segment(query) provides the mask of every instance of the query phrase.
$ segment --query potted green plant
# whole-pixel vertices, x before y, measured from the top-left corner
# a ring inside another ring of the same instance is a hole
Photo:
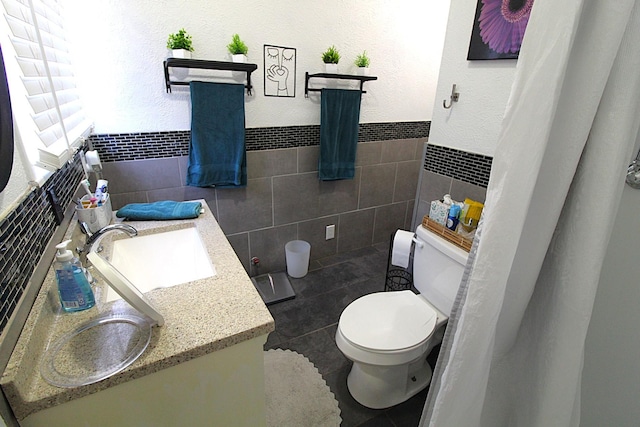
[[[340,54],[333,44],[322,54],[322,59],[325,65],[325,73],[337,73],[338,69],[338,65],[340,58]]]
[[[192,37],[188,34],[184,28],[181,28],[178,32],[174,34],[170,34],[167,41],[167,48],[172,49],[172,54],[174,58],[191,58],[191,53],[194,49],[192,43]]]
[[[248,52],[248,48],[246,44],[241,40],[239,34],[234,34],[232,37],[232,42],[227,45],[227,49],[232,56],[232,62],[239,62],[243,63],[246,62],[246,56]]]
[[[357,74],[365,76],[369,74],[369,71],[370,59],[366,53],[366,51],[362,51],[364,52],[356,56],[354,63],[358,68],[357,69]]]

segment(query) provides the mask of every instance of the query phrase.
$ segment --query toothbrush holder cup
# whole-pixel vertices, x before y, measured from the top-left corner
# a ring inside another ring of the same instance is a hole
[[[111,223],[112,217],[112,207],[110,198],[107,192],[105,201],[100,206],[88,207],[84,207],[85,203],[90,201],[90,197],[87,195],[81,199],[81,204],[74,209],[76,209],[78,221],[85,222],[88,226],[90,232],[94,233],[98,231]]]

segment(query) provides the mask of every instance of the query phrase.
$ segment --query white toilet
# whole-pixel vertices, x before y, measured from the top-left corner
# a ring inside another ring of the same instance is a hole
[[[347,380],[348,389],[356,401],[369,408],[378,409],[390,407],[405,401],[423,389],[430,383],[432,371],[426,359],[431,349],[442,341],[445,326],[451,311],[467,261],[468,253],[422,227],[417,227],[413,266],[414,287],[421,293],[417,295],[411,291],[381,292],[366,295],[352,302],[341,314],[336,334],[336,344],[346,357],[354,362]]]

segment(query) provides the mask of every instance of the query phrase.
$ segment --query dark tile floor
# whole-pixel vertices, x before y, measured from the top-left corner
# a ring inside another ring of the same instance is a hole
[[[418,425],[427,393],[427,389],[402,404],[383,410],[375,410],[364,407],[354,400],[347,389],[346,379],[352,363],[342,355],[335,343],[335,334],[340,314],[348,304],[362,295],[384,290],[389,246],[384,244],[322,259],[311,264],[309,273],[302,279],[290,279],[297,296],[293,299],[268,306],[275,320],[276,329],[269,336],[264,350],[276,348],[289,349],[302,354],[315,364],[339,402],[343,427],[368,426],[413,427]],[[430,363],[434,366],[437,350],[430,355]]]

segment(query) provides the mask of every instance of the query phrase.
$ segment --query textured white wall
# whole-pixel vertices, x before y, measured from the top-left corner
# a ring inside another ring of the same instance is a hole
[[[361,123],[430,120],[444,38],[449,1],[395,0],[332,0],[300,3],[293,0],[246,0],[242,2],[197,0],[183,1],[138,0],[134,1],[116,0],[89,2],[82,0],[64,0],[65,8],[70,17],[74,54],[86,106],[96,125],[95,133],[136,132],[190,129],[190,107],[187,88],[176,89],[172,94],[165,94],[162,62],[167,55],[166,40],[168,35],[183,27],[194,37],[194,59],[229,60],[226,48],[233,33],[238,33],[249,46],[248,61],[259,65],[252,77],[255,88],[255,96],[246,98],[246,127],[279,126],[318,124],[320,120],[319,95],[304,99],[304,72],[323,72],[321,53],[332,44],[341,51],[340,72],[349,73],[355,70],[353,62],[357,54],[366,50],[372,60],[371,71],[379,80],[365,84],[361,115]],[[295,98],[264,97],[262,48],[264,44],[297,48],[297,86]]]
[[[515,74],[516,60],[502,60],[470,61],[466,60],[475,15],[477,0],[459,0],[451,3],[451,8],[446,33],[444,49],[433,110],[429,143],[449,147],[490,156],[494,155],[503,116]],[[451,109],[443,109],[442,100],[449,100],[453,83],[457,85],[457,90],[460,94],[459,102],[455,103]]]
[[[13,205],[28,188],[28,178],[16,147],[14,150],[14,157],[11,175],[6,187],[0,194],[0,220],[7,214],[8,214]]]

